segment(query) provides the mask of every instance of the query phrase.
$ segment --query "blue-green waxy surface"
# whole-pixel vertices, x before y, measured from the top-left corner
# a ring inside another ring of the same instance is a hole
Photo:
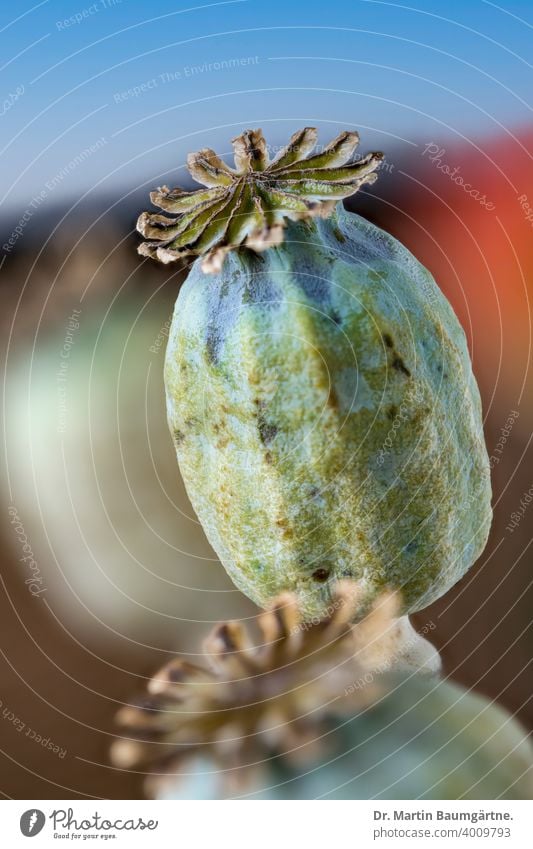
[[[345,577],[357,579],[368,601],[386,586],[401,591],[405,612],[420,609],[439,597],[465,573],[484,548],[491,520],[489,467],[482,429],[481,406],[462,327],[428,271],[394,238],[340,206],[330,219],[288,224],[285,243],[258,256],[247,250],[230,253],[220,274],[204,275],[197,261],[178,297],[167,349],[165,372],[168,418],[187,492],[210,541],[236,585],[261,606],[282,590],[295,590],[307,615],[321,615],[327,606],[334,580]]]

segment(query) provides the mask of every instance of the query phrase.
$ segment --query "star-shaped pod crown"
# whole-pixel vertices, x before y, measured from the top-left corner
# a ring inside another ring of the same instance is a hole
[[[325,618],[305,623],[294,594],[281,594],[257,620],[260,634],[259,645],[253,643],[247,631],[237,622],[221,623],[204,643],[209,667],[193,665],[179,658],[172,659],[148,684],[148,695],[121,709],[117,717],[124,735],[112,747],[112,761],[118,768],[136,768],[148,775],[147,792],[157,798],[168,781],[185,774],[197,755],[209,759],[234,788],[247,786],[259,765],[274,756],[301,761],[316,759],[328,730],[328,718],[351,716],[373,704],[387,689],[386,677],[377,674],[381,664],[390,664],[391,643],[395,642],[399,598],[387,592],[379,598],[365,618],[354,627],[350,624],[361,601],[361,590],[354,582],[338,582]]]
[[[358,132],[343,131],[319,152],[311,155],[317,140],[316,128],[306,127],[293,134],[288,144],[270,161],[267,145],[261,130],[247,130],[233,140],[235,167],[231,169],[212,149],[206,148],[188,155],[188,169],[194,179],[206,187],[192,192],[164,186],[149,195],[154,204],[175,217],[144,212],[138,220],[137,230],[149,240],[139,245],[139,253],[167,263],[189,256],[203,257],[202,268],[207,274],[219,271],[228,252],[241,246],[260,252],[283,242],[285,222],[329,215],[338,201],[355,193],[363,184],[374,182],[377,177],[376,170],[384,154],[374,152],[354,160],[354,153],[359,142]]]

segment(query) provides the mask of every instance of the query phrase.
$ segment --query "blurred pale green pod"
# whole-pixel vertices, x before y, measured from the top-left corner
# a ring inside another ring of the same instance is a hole
[[[335,725],[321,741],[326,751],[321,758],[294,765],[285,757],[265,756],[264,761],[249,770],[249,786],[245,767],[239,775],[200,755],[183,763],[176,778],[169,777],[158,784],[160,799],[211,799],[233,797],[232,788],[236,779],[241,783],[239,798],[260,799],[460,799],[468,800],[531,799],[533,792],[533,752],[527,733],[506,711],[482,697],[449,682],[416,676],[397,682],[391,692],[359,715]]]
[[[11,499],[30,541],[47,590],[43,594],[58,617],[76,629],[92,629],[104,640],[108,628],[132,639],[179,640],[181,647],[196,642],[205,625],[223,615],[244,615],[252,609],[232,587],[209,546],[176,474],[173,450],[166,421],[162,370],[169,320],[160,301],[141,305],[137,311],[134,301],[119,302],[108,311],[74,303],[74,309],[65,313],[64,321],[40,333],[34,350],[19,343],[17,354],[9,363],[7,402],[8,485],[4,489],[4,500]],[[8,528],[7,538],[18,552],[16,535]]]

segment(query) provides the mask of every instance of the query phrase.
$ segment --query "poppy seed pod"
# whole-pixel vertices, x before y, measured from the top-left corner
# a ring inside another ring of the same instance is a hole
[[[168,261],[189,255],[198,257],[177,300],[167,348],[165,374],[168,418],[187,492],[210,541],[235,584],[262,607],[281,591],[295,592],[307,617],[323,615],[337,580],[352,579],[363,589],[361,611],[386,587],[402,594],[404,614],[423,608],[447,591],[469,568],[484,548],[491,520],[489,466],[483,435],[480,400],[462,327],[428,271],[393,237],[343,208],[339,200],[375,178],[379,153],[353,160],[357,135],[345,132],[315,156],[309,155],[315,135],[306,127],[271,163],[260,131],[249,131],[235,140],[236,168],[232,170],[209,150],[191,157],[192,173],[211,188],[191,193],[162,189],[152,199],[178,216],[141,216],[139,230],[156,240],[141,246],[141,252]]]

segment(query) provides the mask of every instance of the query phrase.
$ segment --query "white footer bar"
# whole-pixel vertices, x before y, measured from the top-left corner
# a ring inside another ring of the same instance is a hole
[[[438,847],[511,847],[517,849],[533,846],[532,804],[528,802],[376,801],[233,801],[225,802],[104,800],[100,801],[9,801],[1,801],[0,810],[2,846],[57,846],[69,841],[82,845],[145,846],[223,849],[327,849],[334,846],[344,849],[359,849],[401,846]],[[30,845],[27,840],[33,837],[36,842]]]

